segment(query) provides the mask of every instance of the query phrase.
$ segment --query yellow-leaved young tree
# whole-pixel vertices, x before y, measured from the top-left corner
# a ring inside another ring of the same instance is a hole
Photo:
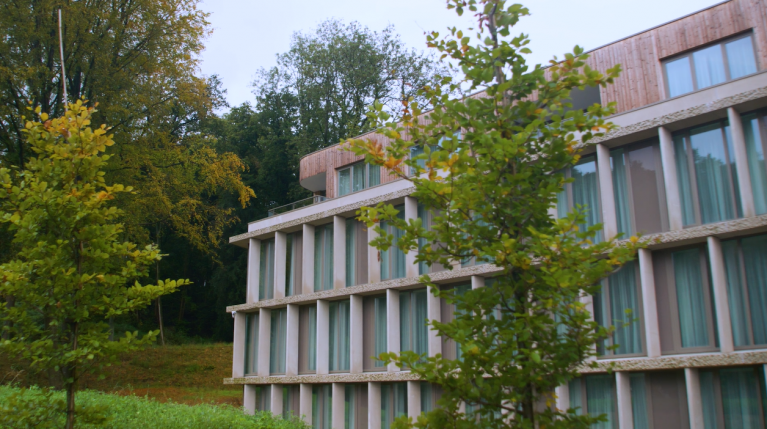
[[[112,202],[117,194],[133,192],[130,187],[105,183],[104,169],[109,157],[103,152],[114,143],[105,125],[92,130],[90,124],[94,110],[77,101],[62,117],[51,119],[38,109],[39,121],[26,122],[23,134],[35,156],[28,161],[24,170],[0,168],[0,222],[7,224],[17,250],[7,263],[0,265],[0,295],[13,298],[13,305],[0,306],[0,325],[3,331],[0,351],[30,361],[34,371],[59,371],[66,392],[66,428],[74,427],[76,417],[75,398],[78,379],[83,372],[96,371],[119,353],[136,349],[155,340],[157,332],[150,332],[143,336],[129,332],[123,337],[110,341],[109,318],[144,308],[157,298],[187,284],[189,280],[168,280],[146,285],[141,283],[148,270],[161,256],[157,246],[138,248],[134,243],[123,241],[124,229],[119,220],[121,213]]]

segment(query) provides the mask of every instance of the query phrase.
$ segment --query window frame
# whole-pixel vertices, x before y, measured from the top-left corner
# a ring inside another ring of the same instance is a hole
[[[341,197],[365,190],[371,187],[381,185],[381,177],[380,166],[372,166],[378,168],[378,173],[379,177],[378,184],[370,185],[371,165],[364,161],[359,161],[336,169],[336,196]],[[362,188],[356,191],[354,189],[354,169],[362,165],[364,165],[363,182]],[[349,170],[350,180],[350,189],[348,193],[341,194],[340,181],[340,176],[342,172],[348,170]]]
[[[610,350],[604,349],[602,354],[598,355],[598,359],[609,359],[639,357],[646,356],[646,338],[644,326],[644,317],[643,298],[641,284],[641,271],[638,260],[636,259],[634,271],[634,286],[637,299],[638,308],[632,312],[633,318],[638,320],[631,322],[639,324],[639,329],[640,345],[641,351],[637,353],[616,354],[615,350]],[[611,321],[609,326],[614,326],[615,316],[611,314],[611,302],[610,277],[606,277],[603,281],[600,293],[604,299],[605,304],[602,306],[605,310],[604,318]],[[611,336],[604,340],[605,346],[612,346],[615,342],[615,331]],[[599,344],[596,349],[599,350]]]
[[[731,74],[731,70],[727,54],[725,44],[748,37],[751,39],[751,44],[756,68],[756,72],[739,77],[738,79],[758,73],[761,69],[753,31],[749,30],[739,34],[732,35],[720,40],[695,47],[684,52],[661,60],[661,65],[664,81],[665,98],[670,99],[690,94],[702,89],[711,88],[711,87],[732,81]],[[693,54],[716,45],[720,46],[725,74],[725,81],[702,88],[698,86]],[[690,69],[693,90],[673,96],[668,95],[671,93],[669,84],[670,80],[668,75],[667,64],[684,58],[687,58]]]

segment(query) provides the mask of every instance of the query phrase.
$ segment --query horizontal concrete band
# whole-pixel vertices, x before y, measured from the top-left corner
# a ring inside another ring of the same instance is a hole
[[[659,250],[670,247],[705,242],[708,236],[713,236],[723,239],[760,232],[767,232],[767,215],[758,216],[690,227],[682,230],[663,232],[642,237],[643,241],[647,243],[650,250]],[[342,299],[351,295],[360,294],[370,294],[376,292],[382,292],[388,289],[411,288],[421,284],[418,277],[408,277],[397,279],[342,288],[321,291],[308,294],[302,294],[281,298],[260,301],[248,304],[241,304],[227,307],[226,311],[248,312],[263,308],[279,308],[291,304],[310,303],[319,300],[327,300]],[[432,281],[436,283],[443,282],[447,283],[464,280],[468,280],[471,276],[488,275],[500,272],[499,268],[492,264],[487,264],[454,269],[430,274]]]
[[[726,353],[713,353],[669,356],[653,358],[640,357],[636,358],[607,360],[600,360],[596,362],[596,367],[582,367],[580,373],[602,373],[618,371],[643,371],[733,366],[767,364],[767,351],[763,350]],[[337,374],[259,377],[259,376],[231,378],[223,379],[224,384],[233,385],[301,384],[348,383],[375,382],[398,382],[419,380],[418,375],[405,371],[398,372],[372,372],[352,374]]]

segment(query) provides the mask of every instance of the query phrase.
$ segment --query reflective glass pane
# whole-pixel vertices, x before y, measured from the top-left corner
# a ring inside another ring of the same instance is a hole
[[[338,172],[338,192],[339,196],[343,196],[352,192],[351,185],[351,169],[347,168]]]
[[[725,48],[727,56],[731,79],[735,79],[753,73],[757,71],[751,35],[725,44]]]
[[[668,80],[669,97],[673,97],[693,91],[693,83],[689,57],[686,56],[679,59],[665,63],[667,82]]]
[[[715,45],[710,47],[697,51],[692,54],[695,69],[697,84],[697,88],[700,89],[726,81],[726,77],[722,53],[721,45]]]

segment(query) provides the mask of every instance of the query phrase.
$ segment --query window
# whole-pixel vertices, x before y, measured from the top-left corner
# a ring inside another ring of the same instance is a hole
[[[286,296],[296,295],[301,293],[302,277],[302,266],[303,236],[302,232],[294,232],[296,233],[287,234],[286,247]]]
[[[653,254],[656,292],[662,354],[689,353],[715,350],[716,344],[715,318],[713,309],[711,287],[709,279],[709,270],[705,248],[701,246],[672,252],[660,252]]]
[[[667,90],[669,97],[673,97],[751,74],[756,72],[757,68],[751,33],[695,50],[664,62],[667,85]]]
[[[767,314],[765,310],[767,306],[767,267],[765,263],[767,259],[767,235],[760,235],[747,238],[725,241],[722,245],[726,271],[730,313],[732,326],[734,346],[739,347],[745,347],[757,345],[767,345]]]
[[[317,309],[316,304],[299,306],[299,373],[303,374],[316,372],[317,334]]]
[[[345,414],[344,419],[344,429],[366,429],[368,425],[368,405],[367,384],[364,383],[360,384],[346,384],[344,388],[344,402],[344,410]]]
[[[460,360],[462,353],[460,345],[450,338],[442,336],[442,354],[445,359],[455,359]],[[455,319],[456,314],[459,314],[454,303],[448,303],[446,299],[441,299],[441,313],[442,323],[449,323]],[[443,288],[448,289],[455,288],[455,295],[462,295],[471,289],[471,284],[460,284],[462,285],[450,286]]]
[[[634,429],[672,429],[689,428],[689,419],[684,370],[672,370],[670,371],[657,371],[642,373],[631,373],[629,377]]]
[[[425,288],[416,290],[400,292],[400,351],[411,351],[423,355],[428,353],[428,329],[427,322],[428,318],[427,309],[427,290]]]
[[[767,167],[765,164],[765,152],[767,152],[767,130],[764,114],[749,114],[742,117],[744,130],[749,171],[753,192],[755,207],[757,214],[763,214],[767,213]]]
[[[280,309],[271,309],[270,344],[270,374],[285,374],[286,352],[287,308]]]
[[[341,196],[362,190],[380,184],[380,166],[363,163],[352,164],[351,166],[338,170],[338,196]]]
[[[246,313],[246,335],[245,356],[244,363],[245,361],[244,375],[254,375],[257,373],[258,353],[257,354],[258,344],[259,322],[259,313]]]
[[[607,420],[593,424],[591,427],[595,429],[618,429],[616,398],[616,393],[614,376],[610,374],[602,374],[598,375],[588,375],[572,380],[569,384],[570,408],[579,408],[576,414],[583,415],[588,414],[594,417],[604,415]]]
[[[423,413],[427,413],[437,408],[437,401],[441,398],[442,394],[442,390],[441,386],[427,382],[421,380],[420,384],[421,402],[421,410]]]
[[[299,417],[301,416],[300,409],[300,385],[283,385],[283,408],[282,415],[283,419],[287,420],[294,416]]]
[[[274,291],[274,278],[275,256],[275,241],[274,238],[271,239],[261,241],[259,277],[259,300],[272,299]]]
[[[406,259],[403,251],[397,247],[398,242],[403,233],[401,230],[386,222],[381,222],[381,228],[394,236],[393,244],[388,250],[380,251],[381,277],[382,280],[396,279],[405,277],[406,273],[405,264]],[[404,219],[404,205],[400,205],[395,207],[399,212],[397,216],[400,219]]]
[[[407,387],[406,383],[381,383],[381,428],[389,428],[397,417],[407,415]]]
[[[674,141],[676,161],[684,226],[718,222],[742,216],[741,211],[735,161],[733,157],[732,143],[727,120],[687,130],[688,131],[674,135]]]
[[[314,278],[314,288],[315,292],[323,290],[328,290],[333,289],[333,223],[315,227]]]
[[[574,179],[574,181],[566,184],[562,192],[558,194],[557,208],[558,218],[566,217],[568,213],[578,206],[582,206],[585,211],[585,224],[578,225],[580,229],[584,230],[601,222],[601,211],[596,156],[590,155],[584,157],[574,166],[565,170],[565,177]],[[598,231],[593,239],[597,242],[602,241],[602,231]]]
[[[346,287],[362,284],[368,283],[368,251],[367,228],[365,224],[353,218],[347,218],[346,223]]]
[[[669,229],[668,225],[664,179],[662,169],[659,144],[657,140],[651,140],[611,151],[611,162],[618,231],[626,238],[637,233],[648,234],[665,231]]]
[[[751,429],[764,428],[763,393],[763,382],[759,380],[764,380],[763,366],[758,367],[740,367],[703,370],[699,371],[700,383],[700,389],[705,429],[728,429],[732,428],[745,429]]]
[[[255,408],[258,411],[271,411],[271,385],[262,385],[260,386],[256,386],[256,390],[255,399],[256,403]]]
[[[410,159],[414,159],[418,156],[426,153],[425,148],[427,145],[430,153],[442,147],[444,142],[451,137],[443,135],[443,136],[439,138],[437,145],[428,145],[421,144],[410,147]],[[425,168],[428,156],[426,156],[421,159],[416,160],[416,164],[421,168]],[[453,133],[452,138],[458,142],[460,142],[462,135],[460,130]],[[410,175],[416,174],[412,169]]]
[[[641,306],[641,292],[639,288],[639,270],[635,261],[631,261],[623,266],[619,271],[603,281],[603,286],[601,291],[593,296],[594,312],[594,318],[602,327],[616,326],[612,337],[605,340],[604,344],[598,344],[598,350],[601,355],[642,355],[643,333],[642,324],[639,319],[642,313]],[[618,345],[617,349],[607,351],[606,347],[614,344]]]
[[[387,351],[387,298],[385,294],[374,296],[368,296],[363,298],[363,329],[364,333],[363,340],[363,371],[381,371],[385,370],[385,364],[381,361],[374,358]]]
[[[331,372],[348,372],[350,365],[350,300],[338,301],[329,303],[329,327],[330,331],[329,340],[329,360]]]
[[[426,209],[420,202],[417,206],[418,217],[422,220],[422,226],[430,231],[433,227],[434,219],[438,215],[434,212]],[[447,268],[436,262],[429,267],[426,262],[422,261],[419,264],[419,274],[421,275],[443,271]],[[425,238],[419,238],[418,243],[419,249],[425,248],[427,244]],[[439,244],[430,244],[435,247]]]
[[[328,384],[324,384],[320,385],[312,385],[312,429],[332,429],[332,385]]]

